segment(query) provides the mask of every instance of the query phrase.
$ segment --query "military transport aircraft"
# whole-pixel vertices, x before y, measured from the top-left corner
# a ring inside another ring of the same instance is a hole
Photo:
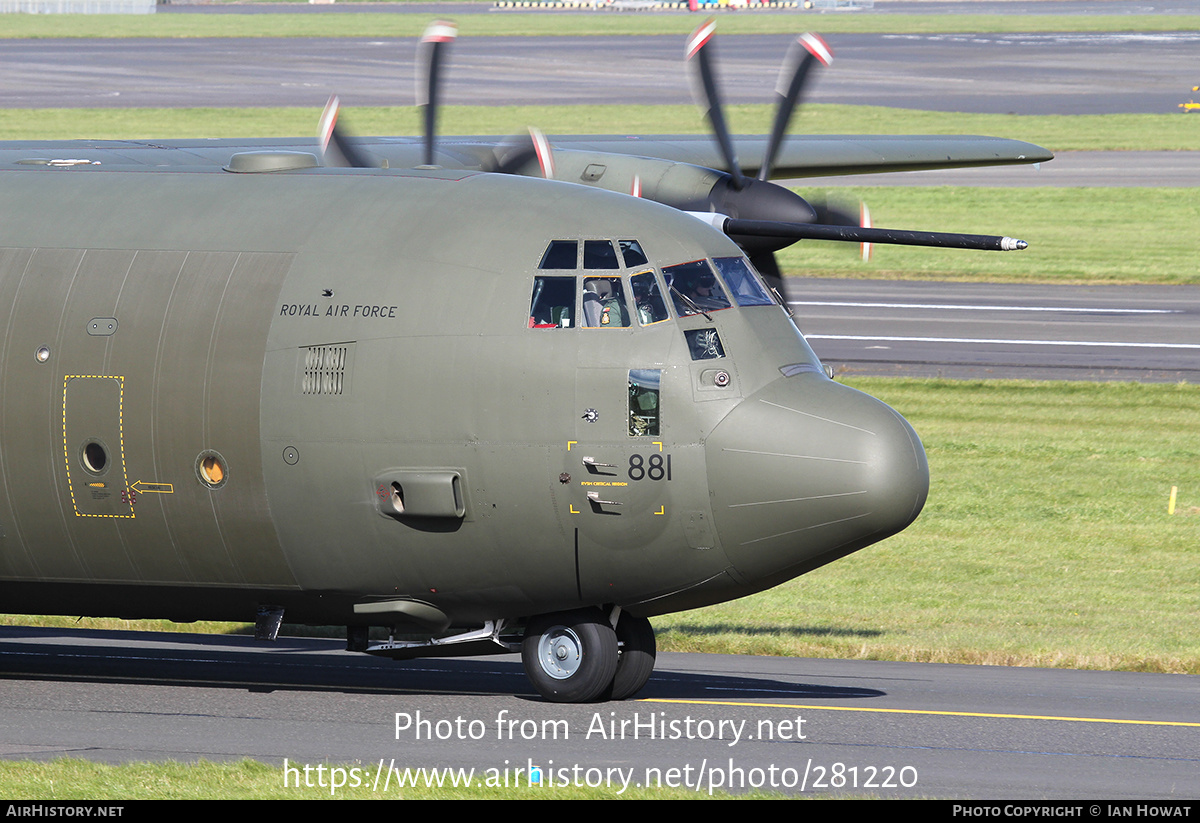
[[[435,27],[424,42],[428,122],[424,139],[353,140],[337,132],[330,107],[321,149],[298,141],[76,142],[0,145],[0,552],[0,595],[8,612],[255,621],[262,635],[273,638],[281,622],[347,626],[348,649],[398,658],[520,651],[529,679],[545,699],[568,702],[629,698],[653,670],[656,643],[648,617],[741,597],[786,581],[896,533],[918,516],[929,488],[924,450],[912,427],[886,405],[831,380],[756,265],[774,275],[773,251],[801,237],[1019,248],[1019,240],[838,226],[768,177],[1044,161],[1050,154],[1030,144],[984,138],[823,138],[782,141],[812,56],[790,62],[774,133],[765,140],[731,140],[723,124],[703,31],[688,46],[718,140],[716,153],[694,140],[583,138],[505,142],[434,137],[438,57],[451,31]],[[759,166],[739,166],[737,150],[761,152]]]

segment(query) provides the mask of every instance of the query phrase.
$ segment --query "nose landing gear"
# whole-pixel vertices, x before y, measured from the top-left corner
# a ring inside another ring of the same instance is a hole
[[[528,622],[522,645],[522,659],[526,673],[535,689],[546,699],[553,702],[577,703],[630,697],[642,688],[652,672],[656,654],[654,634],[648,620],[621,611],[615,631],[602,610],[590,608],[538,616]]]
[[[656,658],[656,643],[653,628],[647,619],[622,612],[615,629],[619,650],[618,662],[608,700],[623,700],[633,696],[644,686],[653,671]]]

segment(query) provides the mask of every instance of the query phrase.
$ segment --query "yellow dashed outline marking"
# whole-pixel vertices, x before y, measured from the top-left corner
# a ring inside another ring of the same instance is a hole
[[[117,381],[119,398],[118,416],[119,449],[120,453],[123,487],[127,487],[127,471],[123,440],[123,391],[124,377],[115,375],[64,375],[62,409],[62,419],[64,450],[64,459],[72,505],[76,515],[82,517],[107,517],[132,519],[136,517],[131,504],[129,514],[90,514],[79,511],[75,497],[71,477],[71,466],[70,449],[67,439],[67,386],[72,379],[104,379]]]

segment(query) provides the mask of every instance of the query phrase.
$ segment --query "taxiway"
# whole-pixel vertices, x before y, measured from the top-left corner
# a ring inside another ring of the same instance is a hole
[[[600,782],[617,794],[625,777],[633,785],[672,780],[702,794],[713,788],[763,788],[791,794],[899,797],[1107,799],[1194,798],[1200,713],[1195,676],[664,653],[648,685],[634,702],[569,706],[548,704],[532,695],[515,657],[394,662],[341,652],[337,641],[284,638],[270,645],[244,637],[0,628],[0,757],[19,760],[73,756],[110,762],[252,758],[279,766],[279,781],[311,779],[312,785],[296,789],[296,798],[335,795],[327,769],[321,786],[316,766],[358,768],[370,786],[382,768],[379,795],[402,796],[395,784],[403,770],[474,770],[476,780],[494,770],[528,790],[531,766],[549,778]]]

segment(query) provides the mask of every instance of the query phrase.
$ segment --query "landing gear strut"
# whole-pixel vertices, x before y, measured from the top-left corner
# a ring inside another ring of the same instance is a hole
[[[522,659],[526,673],[536,690],[545,698],[553,702],[574,703],[598,700],[621,700],[630,697],[643,687],[653,670],[656,652],[654,634],[648,620],[621,612],[615,632],[604,613],[597,609],[581,609],[535,617],[528,623],[522,644]]]

